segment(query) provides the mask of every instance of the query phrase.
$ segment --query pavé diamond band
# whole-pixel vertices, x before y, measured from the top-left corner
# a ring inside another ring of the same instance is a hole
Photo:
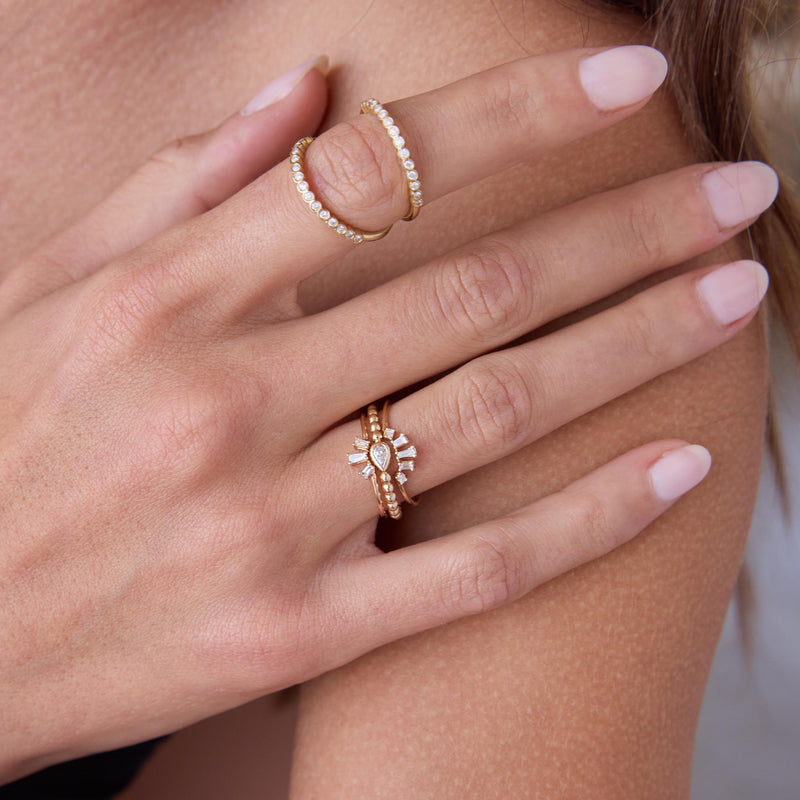
[[[329,227],[337,233],[356,244],[366,241],[376,241],[386,236],[391,229],[391,225],[379,231],[372,232],[361,230],[340,219],[319,200],[311,188],[306,174],[305,161],[306,153],[314,137],[304,137],[295,144],[290,154],[290,167],[295,185],[303,200],[316,215]],[[405,141],[393,119],[382,105],[375,99],[368,99],[361,104],[361,114],[373,113],[382,124],[390,137],[397,153],[408,189],[409,208],[402,220],[409,221],[415,219],[423,203],[423,198],[419,176]]]
[[[386,401],[380,415],[373,403],[361,414],[362,436],[353,440],[356,451],[348,456],[349,463],[358,467],[363,478],[371,480],[381,516],[388,516],[394,519],[399,519],[401,515],[400,502],[404,501],[416,505],[417,501],[411,498],[407,493],[404,485],[407,480],[407,473],[414,471],[417,452],[406,435],[398,432],[389,426],[388,417],[389,405]]]
[[[402,219],[406,221],[411,221],[416,218],[423,203],[421,184],[415,162],[411,158],[410,152],[406,146],[406,142],[394,120],[377,100],[371,98],[361,103],[361,114],[374,113],[381,122],[392,140],[405,176],[409,195],[409,210]]]
[[[328,209],[324,207],[311,189],[305,174],[305,155],[309,146],[313,141],[313,137],[305,137],[296,143],[292,149],[290,157],[290,166],[295,185],[303,200],[315,214],[333,230],[357,245],[363,241],[375,241],[384,237],[391,230],[391,225],[386,228],[376,232],[369,232],[358,229],[339,219]]]

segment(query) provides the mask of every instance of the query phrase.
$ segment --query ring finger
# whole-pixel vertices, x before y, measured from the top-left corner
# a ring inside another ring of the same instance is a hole
[[[712,270],[700,270],[669,280],[619,305],[538,340],[478,358],[445,377],[399,401],[391,410],[391,427],[406,434],[420,454],[422,469],[406,473],[408,494],[422,492],[480,466],[490,463],[536,440],[564,424],[616,398],[651,379],[696,358],[732,337],[750,321],[767,289],[768,275],[760,264],[744,260]],[[348,422],[330,431],[306,452],[300,467],[313,471],[326,464],[327,479],[316,483],[331,495],[319,498],[320,507],[330,508],[331,521],[353,525],[376,513],[376,499],[345,459],[359,426]],[[398,470],[393,460],[390,470],[394,479]]]

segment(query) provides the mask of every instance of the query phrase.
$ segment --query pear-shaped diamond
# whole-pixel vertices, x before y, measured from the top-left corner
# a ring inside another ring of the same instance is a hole
[[[373,444],[369,452],[369,457],[372,462],[380,471],[385,472],[388,468],[391,456],[391,451],[389,446],[383,442],[378,442],[380,443]]]

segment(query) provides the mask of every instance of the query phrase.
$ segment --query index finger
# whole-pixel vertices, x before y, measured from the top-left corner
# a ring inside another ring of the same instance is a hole
[[[432,91],[386,105],[396,123],[419,175],[427,202],[513,165],[614,124],[638,110],[662,83],[667,71],[666,59],[653,48],[635,45],[606,50],[582,49],[522,58]],[[189,235],[170,239],[180,248],[176,260],[159,258],[160,265],[196,270],[188,284],[200,295],[212,294],[215,314],[238,313],[272,290],[294,285],[349,251],[355,245],[323,223],[299,195],[287,162],[273,169],[218,208],[188,223]],[[317,201],[351,227],[367,231],[379,230],[406,215],[409,207],[408,181],[392,139],[376,115],[369,113],[334,126],[309,147],[304,176]]]

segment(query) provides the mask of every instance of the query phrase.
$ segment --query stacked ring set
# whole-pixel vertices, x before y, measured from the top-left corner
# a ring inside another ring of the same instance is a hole
[[[414,468],[417,451],[405,434],[399,433],[388,425],[388,401],[379,415],[376,405],[370,404],[361,414],[362,436],[354,440],[356,451],[348,456],[349,463],[358,467],[363,478],[372,482],[380,516],[400,519],[400,502],[417,503],[407,493],[404,485]],[[314,138],[304,137],[295,144],[290,155],[290,169],[297,190],[312,212],[337,234],[356,244],[366,241],[376,241],[384,237],[391,229],[391,225],[379,231],[364,231],[342,220],[323,204],[311,188],[306,173],[305,156]],[[394,145],[408,190],[409,207],[402,220],[411,221],[416,218],[423,203],[421,183],[415,163],[395,121],[377,100],[369,99],[361,104],[361,114],[374,114],[382,124]]]

